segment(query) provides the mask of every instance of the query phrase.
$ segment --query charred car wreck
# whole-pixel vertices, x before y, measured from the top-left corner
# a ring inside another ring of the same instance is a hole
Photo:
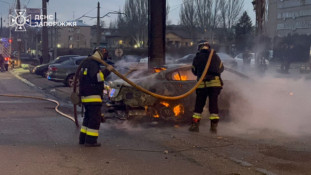
[[[178,122],[189,121],[193,112],[195,99],[195,92],[185,98],[178,100],[165,100],[154,97],[144,93],[131,86],[123,80],[119,79],[118,80],[110,81],[107,86],[108,90],[106,94],[110,100],[107,104],[111,109],[120,114],[125,115],[125,117],[146,117],[157,118],[162,120]],[[133,82],[152,92],[167,96],[175,96],[183,94],[191,89],[196,83],[196,78],[191,71],[191,65],[181,64],[176,65],[171,65],[161,68],[153,69],[156,72],[148,75],[147,71],[138,71],[141,73],[135,73],[141,78],[133,78],[129,77]],[[231,74],[227,72],[223,78],[225,86],[221,95],[219,98],[220,110],[222,115],[229,115],[230,101],[234,96],[233,88],[225,88],[231,86],[232,87],[231,82],[227,81]]]

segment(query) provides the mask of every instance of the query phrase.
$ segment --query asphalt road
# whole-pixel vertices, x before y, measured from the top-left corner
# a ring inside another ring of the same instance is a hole
[[[13,175],[18,174],[22,175],[63,174],[75,175],[79,174],[102,175],[129,175],[133,174],[152,175],[164,174],[171,175],[251,175],[256,174],[277,175],[311,175],[311,138],[309,134],[294,136],[275,131],[262,128],[257,128],[248,132],[238,132],[234,123],[220,123],[218,135],[208,133],[208,120],[204,117],[199,133],[189,133],[186,126],[163,127],[156,125],[144,125],[130,121],[109,120],[101,125],[99,140],[103,145],[98,148],[88,148],[78,145],[78,137],[79,131],[72,121],[57,114],[53,109],[55,105],[49,102],[17,98],[0,97],[0,174]],[[68,98],[71,90],[58,83],[52,82],[23,70],[15,69],[10,72],[0,73],[0,94],[14,94],[52,98],[60,101],[62,105],[61,109],[70,114],[71,110]]]

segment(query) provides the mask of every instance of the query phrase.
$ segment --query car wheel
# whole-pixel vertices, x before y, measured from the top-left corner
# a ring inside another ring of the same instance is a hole
[[[41,76],[43,77],[47,77],[48,69],[44,69],[42,72]]]
[[[74,76],[76,75],[72,74],[68,76],[65,82],[65,85],[69,87],[73,87],[74,83]],[[78,80],[76,86],[80,85],[79,84],[79,81]]]
[[[167,120],[174,120],[174,114],[173,110],[169,107],[161,106],[163,107],[158,108],[159,114],[162,119]]]
[[[188,111],[184,108],[184,104],[179,102],[177,103],[172,103],[168,105],[164,105],[160,104],[155,105],[155,108],[160,119],[167,121],[178,122],[182,122],[186,120],[187,119],[186,116],[188,115]],[[179,109],[176,109],[177,106],[179,106]],[[179,114],[175,113],[178,112]]]

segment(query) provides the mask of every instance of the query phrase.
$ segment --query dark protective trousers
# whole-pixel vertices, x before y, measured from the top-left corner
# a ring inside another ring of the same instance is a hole
[[[101,121],[101,110],[102,104],[100,103],[84,103],[85,110],[84,117],[82,125],[82,127],[86,128],[86,132],[80,132],[80,136],[79,140],[80,144],[86,143],[91,144],[97,143],[97,141],[98,135],[91,134],[89,133],[93,133],[88,131],[93,130],[99,130]]]
[[[0,71],[2,72],[6,71],[5,66],[4,68],[4,63],[0,63]]]
[[[204,105],[205,107],[207,97],[209,97],[209,110],[210,114],[218,114],[218,97],[220,93],[222,88],[220,87],[207,87],[205,88],[200,88],[196,89],[196,99],[194,113],[200,113],[200,115],[203,111]]]

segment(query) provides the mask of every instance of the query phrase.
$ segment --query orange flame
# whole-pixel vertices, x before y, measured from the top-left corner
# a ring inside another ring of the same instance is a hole
[[[169,103],[165,102],[161,102],[159,103],[165,106],[165,107],[169,107]]]
[[[154,68],[154,72],[157,73],[161,72],[162,71],[167,69],[165,68]]]
[[[180,104],[178,105],[173,108],[173,113],[174,111],[175,116],[179,116],[180,114],[184,113],[183,106]]]
[[[159,116],[160,115],[156,114],[152,116],[155,118],[159,118]]]
[[[185,75],[181,75],[177,73],[176,72],[173,76],[174,80],[183,81],[184,81],[188,80],[188,76]]]

